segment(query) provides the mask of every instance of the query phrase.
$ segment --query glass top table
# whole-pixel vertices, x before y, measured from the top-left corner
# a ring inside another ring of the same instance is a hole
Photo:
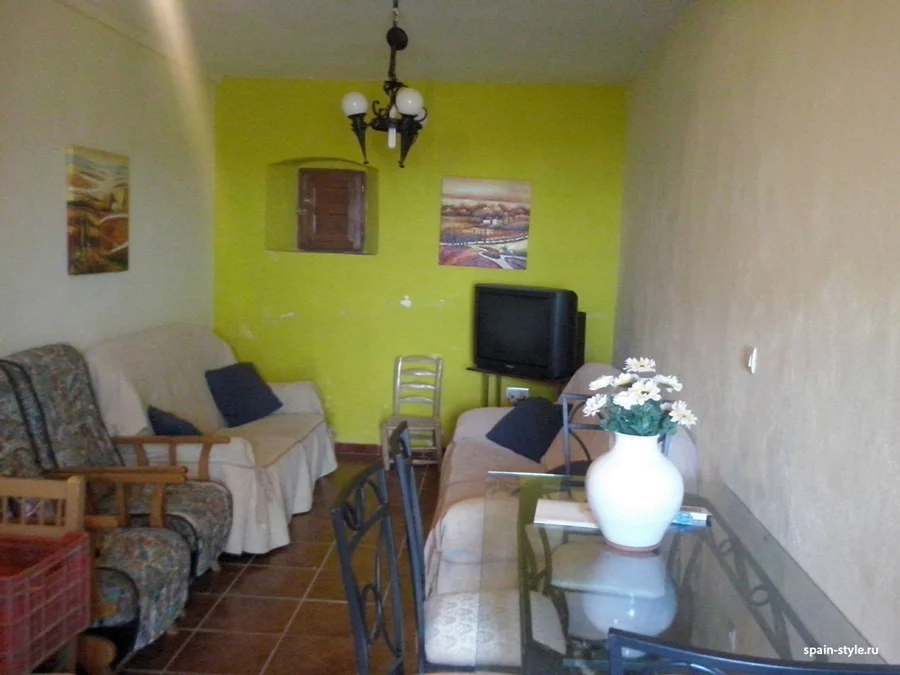
[[[537,499],[585,500],[583,479],[553,475],[494,472],[487,475],[479,590],[483,593],[518,593],[521,628],[522,673],[604,672],[608,665],[604,642],[610,626],[671,641],[680,645],[782,660],[885,664],[874,649],[776,541],[726,485],[708,484],[696,494],[685,494],[684,505],[705,506],[713,514],[709,526],[671,526],[658,550],[649,554],[625,552],[607,545],[598,531],[533,523]],[[489,668],[496,660],[496,645],[482,608],[478,620],[476,667]],[[635,666],[644,665],[641,653],[630,654]]]

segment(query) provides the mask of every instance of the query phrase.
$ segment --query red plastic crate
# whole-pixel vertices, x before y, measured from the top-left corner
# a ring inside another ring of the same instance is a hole
[[[50,657],[89,625],[91,597],[91,559],[88,534],[84,533],[70,533],[59,539],[47,539],[16,537],[0,537],[0,675],[26,675]]]

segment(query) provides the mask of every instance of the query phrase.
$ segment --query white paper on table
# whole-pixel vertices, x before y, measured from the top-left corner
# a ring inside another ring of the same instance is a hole
[[[587,530],[598,530],[599,528],[591,511],[588,503],[553,499],[539,499],[537,503],[534,520],[536,524],[571,527],[575,527]]]

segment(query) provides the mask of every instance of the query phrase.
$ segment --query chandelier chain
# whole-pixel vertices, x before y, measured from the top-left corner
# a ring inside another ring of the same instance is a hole
[[[407,33],[399,25],[399,0],[392,0],[393,25],[387,32],[385,37],[390,50],[387,78],[382,87],[387,100],[383,106],[379,100],[373,101],[371,105],[372,118],[367,122],[365,118],[366,98],[362,93],[352,92],[345,96],[341,106],[351,122],[351,129],[357,138],[363,155],[364,162],[368,164],[365,139],[367,128],[388,133],[388,147],[393,148],[399,139],[400,151],[399,167],[403,167],[407,154],[415,141],[427,118],[427,110],[422,103],[422,95],[416,90],[408,87],[396,77],[397,53],[406,49],[408,42]],[[402,92],[402,99],[398,105],[398,95]]]

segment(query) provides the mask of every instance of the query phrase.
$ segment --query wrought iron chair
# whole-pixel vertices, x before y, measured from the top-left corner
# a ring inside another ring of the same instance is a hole
[[[424,356],[404,356],[395,358],[393,393],[392,416],[382,423],[382,455],[386,468],[389,468],[390,456],[389,440],[393,431],[404,421],[407,425],[416,463],[441,463],[443,446],[440,417],[440,406],[443,359]]]
[[[627,672],[637,672],[643,675],[672,674],[703,675],[730,675],[735,674],[758,675],[889,675],[897,675],[900,671],[899,666],[828,663],[818,661],[800,662],[761,658],[751,658],[710,650],[685,648],[666,641],[612,628],[608,631],[607,648],[610,666],[608,675],[623,675]],[[642,653],[639,659],[629,658],[626,654]]]
[[[381,658],[385,673],[402,675],[404,642],[399,575],[384,467],[381,462],[376,462],[353,478],[338,495],[331,510],[331,515],[353,634],[359,675],[369,675],[377,658]],[[362,559],[368,548],[373,557],[368,561]]]
[[[446,668],[469,669],[484,665],[499,669],[518,668],[522,665],[522,649],[520,623],[520,599],[518,590],[498,590],[436,594],[426,599],[424,549],[424,533],[412,460],[412,451],[407,426],[401,423],[392,433],[389,442],[400,485],[407,538],[407,544],[412,577],[414,608],[417,630],[418,671],[425,672],[440,667]],[[535,640],[554,652],[565,653],[565,642],[557,611],[549,599],[540,593],[530,592],[529,603]],[[474,614],[478,619],[473,623],[471,618]]]
[[[358,675],[367,675],[376,672],[392,675],[404,675],[406,656],[399,569],[390,507],[388,499],[387,476],[382,462],[378,461],[355,476],[343,489],[334,502],[331,514],[348,606],[356,654]]]

